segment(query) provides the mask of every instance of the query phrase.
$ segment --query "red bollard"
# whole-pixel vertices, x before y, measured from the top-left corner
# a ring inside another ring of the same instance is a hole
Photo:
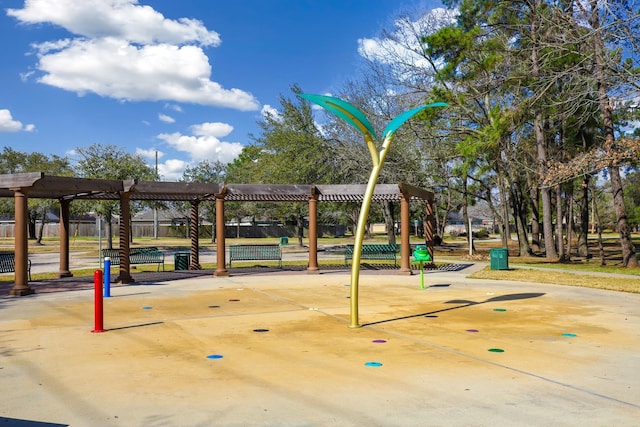
[[[101,270],[95,270],[94,275],[94,329],[90,332],[95,333],[107,332],[103,327],[103,274]]]

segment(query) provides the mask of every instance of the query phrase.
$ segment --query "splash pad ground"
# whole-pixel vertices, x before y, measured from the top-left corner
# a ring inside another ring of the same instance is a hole
[[[420,289],[418,276],[364,273],[360,280],[360,329],[349,328],[349,275],[343,272],[317,274],[252,274],[214,278],[209,275],[170,281],[150,281],[115,287],[104,303],[104,333],[93,334],[93,290],[42,293],[26,297],[0,299],[0,380],[4,391],[0,406],[0,423],[32,421],[32,425],[111,426],[176,425],[380,426],[481,425],[636,425],[640,415],[640,295],[531,283],[469,279],[461,272],[433,272],[425,276],[425,289]]]

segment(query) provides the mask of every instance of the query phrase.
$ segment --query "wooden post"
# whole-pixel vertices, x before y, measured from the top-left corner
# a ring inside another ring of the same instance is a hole
[[[14,285],[8,295],[15,296],[23,296],[31,294],[35,292],[28,284],[28,237],[27,233],[28,219],[28,198],[26,192],[22,189],[14,189],[15,217],[14,241],[15,245],[15,266]]]
[[[59,278],[70,277],[74,276],[69,269],[69,230],[70,208],[71,200],[60,199],[60,217],[59,228],[60,240],[59,244],[60,256],[60,263],[58,275]]]
[[[425,235],[425,242],[427,246],[428,251],[431,258],[431,267],[435,266],[434,247],[434,220],[435,220],[433,212],[433,199],[429,199],[425,201],[426,203],[426,207],[425,212],[426,212]]]
[[[129,257],[130,253],[130,196],[129,192],[120,192],[120,216],[119,239],[119,275],[116,279],[116,282],[123,284],[135,282],[135,281],[130,274],[130,261]]]
[[[199,201],[191,201],[190,222],[190,236],[191,242],[190,255],[190,261],[189,270],[200,270],[201,268],[199,261],[199,217],[198,212]]]
[[[319,273],[317,250],[317,215],[318,195],[314,187],[311,194],[309,196],[309,257],[307,273],[315,274]]]
[[[216,269],[214,272],[214,276],[221,277],[229,276],[229,272],[226,268],[225,243],[225,229],[224,206],[224,200],[226,192],[225,188],[221,193],[215,195],[216,201],[216,232],[217,244]]]
[[[400,217],[401,229],[401,264],[399,272],[401,274],[408,275],[412,274],[410,263],[410,256],[411,252],[410,243],[410,232],[411,234],[410,225],[410,195],[405,194],[403,193],[400,201],[401,211]]]

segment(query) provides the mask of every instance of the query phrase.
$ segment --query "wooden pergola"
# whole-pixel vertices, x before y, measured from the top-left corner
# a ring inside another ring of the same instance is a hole
[[[134,180],[110,180],[52,176],[39,172],[0,175],[0,197],[15,198],[15,266],[14,285],[9,295],[22,296],[35,292],[28,285],[28,198],[57,199],[60,203],[60,254],[59,277],[70,277],[69,264],[69,237],[70,203],[75,200],[89,199],[120,201],[119,252],[119,274],[115,281],[122,283],[130,283],[134,281],[130,273],[129,255],[130,217],[130,201],[182,201],[191,203],[190,228],[191,252],[189,270],[201,269],[199,262],[198,207],[201,202],[215,200],[216,214],[217,252],[215,276],[229,276],[226,266],[225,227],[224,215],[225,201],[284,202],[307,202],[309,207],[309,257],[307,273],[319,273],[317,254],[317,214],[318,202],[362,202],[366,185],[290,185],[163,182],[146,182]],[[407,184],[377,184],[373,197],[373,201],[399,201],[401,208],[400,222],[401,228],[401,262],[399,274],[412,274],[410,263],[410,201],[424,201],[427,220],[425,226],[425,241],[433,260],[433,193]]]

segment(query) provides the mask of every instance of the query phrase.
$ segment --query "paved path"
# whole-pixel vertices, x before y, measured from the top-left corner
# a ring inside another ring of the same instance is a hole
[[[28,254],[32,264],[32,274],[37,273],[42,273],[55,272],[59,271],[60,259],[59,253],[38,253]],[[71,270],[96,267],[100,269],[100,260],[96,257],[87,256],[87,251],[71,252],[69,262]],[[308,260],[308,252],[293,248],[283,250],[283,261]],[[216,263],[216,251],[212,250],[201,250],[199,255],[201,263]],[[334,259],[338,262],[343,262],[344,258],[342,254],[336,254],[328,252],[320,251],[319,258],[324,259]],[[175,251],[164,251],[165,255],[165,264],[168,266],[173,265],[174,261],[173,255]]]
[[[135,275],[137,283],[112,288],[113,297],[105,300],[105,333],[90,333],[94,326],[93,293],[90,289],[0,299],[0,383],[4,392],[0,404],[0,425],[59,426],[514,426],[636,426],[640,417],[640,295],[554,285],[467,279],[469,269],[426,273],[427,289],[419,289],[419,276],[400,276],[364,270],[360,278],[360,328],[349,328],[351,293],[348,271],[327,271],[313,276],[300,271],[236,271],[226,279],[180,272]]]

